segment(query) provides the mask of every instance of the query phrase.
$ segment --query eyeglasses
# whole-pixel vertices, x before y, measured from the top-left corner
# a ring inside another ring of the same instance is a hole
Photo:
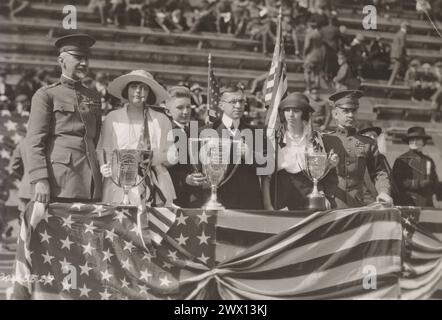
[[[222,100],[220,101],[227,103],[227,104],[236,105],[238,102],[240,105],[244,105],[246,102],[246,100],[244,99],[239,99],[235,100],[229,100],[231,101]]]

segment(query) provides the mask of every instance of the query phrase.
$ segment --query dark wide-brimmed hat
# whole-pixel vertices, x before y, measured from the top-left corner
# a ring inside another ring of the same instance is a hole
[[[362,135],[368,132],[374,132],[379,136],[380,136],[382,132],[382,128],[374,126],[370,126],[370,127],[365,128],[359,131],[358,133]]]
[[[65,52],[75,55],[90,55],[90,48],[95,44],[96,40],[92,37],[86,34],[77,33],[79,34],[73,34],[60,37],[54,41],[54,45],[59,51],[60,53]]]
[[[425,128],[421,127],[412,127],[407,130],[407,134],[403,139],[404,141],[408,143],[409,140],[413,138],[423,138],[421,139],[427,140],[431,139],[431,136],[427,135],[425,131]]]
[[[314,110],[310,105],[308,97],[302,93],[297,92],[289,94],[280,104],[278,109],[282,111],[288,108],[293,108],[306,112],[310,113],[314,112]]]

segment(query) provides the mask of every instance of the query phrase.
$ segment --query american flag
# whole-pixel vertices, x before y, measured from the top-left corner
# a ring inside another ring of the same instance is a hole
[[[177,209],[161,208],[154,213],[159,220],[168,220],[171,215],[177,215],[172,230],[164,230],[164,238],[161,245],[152,239],[149,231],[158,227],[150,220],[151,208],[144,211],[140,208],[118,208],[103,204],[67,203],[52,203],[42,210],[42,219],[35,224],[35,210],[43,204],[32,203],[27,209],[19,235],[14,273],[15,279],[12,295],[14,299],[97,299],[101,300],[118,299],[179,299],[198,296],[200,287],[191,284],[199,283],[199,279],[193,279],[196,270],[206,272],[213,263],[213,214],[205,211],[186,213]]]
[[[280,130],[280,121],[278,111],[279,104],[287,94],[287,81],[285,60],[284,39],[282,36],[282,27],[281,18],[282,20],[281,8],[280,10],[278,20],[276,41],[270,70],[266,82],[265,105],[268,110],[267,113],[265,123],[267,130],[267,136],[274,146],[276,145],[275,137],[275,133]]]
[[[165,235],[161,245],[151,242],[145,228],[138,228],[135,216],[139,213],[98,204],[68,204],[52,203],[35,229],[28,223],[31,210],[26,213],[19,239],[15,274],[18,281],[14,287],[14,298],[73,299],[210,299],[218,295],[225,299],[291,299],[400,298],[401,259],[404,254],[401,221],[401,211],[395,208],[386,208],[379,204],[368,207],[312,213],[308,212],[234,211],[207,211],[203,209],[169,209],[177,215],[173,225]],[[364,286],[368,272],[376,271],[376,286]],[[68,277],[76,269],[76,277]],[[435,274],[440,279],[442,271]],[[35,281],[25,282],[26,277]],[[143,225],[147,220],[144,214]]]
[[[209,121],[211,123],[215,122],[221,115],[221,111],[219,108],[220,92],[220,88],[216,78],[213,71],[211,58],[211,54],[209,54],[208,61],[208,85],[207,94]]]
[[[27,113],[20,114],[16,112],[12,112],[7,110],[1,110],[0,113],[0,200],[7,201],[10,195],[11,190],[16,190],[18,186],[19,181],[11,178],[11,172],[9,172],[8,167],[14,150],[20,141],[25,137],[26,133],[27,122],[29,117]]]

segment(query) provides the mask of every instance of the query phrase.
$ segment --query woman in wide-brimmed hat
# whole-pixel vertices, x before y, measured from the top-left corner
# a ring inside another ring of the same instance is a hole
[[[277,163],[277,174],[263,178],[263,195],[264,205],[267,210],[279,209],[286,207],[290,210],[299,210],[304,209],[308,206],[307,195],[312,192],[313,185],[312,181],[308,179],[305,173],[305,153],[309,147],[313,147],[320,151],[325,152],[327,148],[323,144],[321,136],[318,132],[312,130],[310,117],[314,110],[310,105],[309,100],[306,95],[299,93],[291,93],[279,104],[279,111],[283,129],[279,136],[280,140],[277,146],[278,150]],[[325,195],[329,201],[328,206],[334,206],[333,199],[338,180],[336,173],[333,169],[325,178],[320,181],[319,188]],[[277,188],[277,202],[272,198],[275,188]],[[335,154],[332,158],[337,161]]]
[[[116,149],[129,149],[152,150],[153,154],[151,161],[151,176],[138,188],[132,188],[129,193],[129,200],[131,204],[162,205],[170,205],[175,197],[175,192],[171,178],[165,166],[169,165],[167,154],[174,142],[167,140],[167,135],[172,128],[171,123],[165,114],[154,110],[150,107],[157,106],[169,98],[168,92],[154,79],[151,74],[143,70],[136,70],[115,79],[110,83],[108,89],[110,94],[118,98],[125,104],[123,108],[110,112],[104,120],[99,143],[97,149],[100,156],[104,151],[108,153]],[[101,159],[101,172],[105,178],[103,185],[103,202],[119,202],[123,197],[123,190],[111,181],[112,172],[110,163],[105,163],[104,155]],[[145,196],[146,202],[141,204],[141,196]]]
[[[442,200],[442,189],[437,176],[434,161],[428,156],[422,153],[422,149],[431,137],[427,135],[423,127],[412,127],[408,129],[407,134],[403,139],[409,146],[409,151],[401,155],[395,160],[393,168],[393,178],[397,185],[399,193],[398,197],[393,201],[397,205],[410,206],[433,207],[433,195],[437,196],[438,200]]]

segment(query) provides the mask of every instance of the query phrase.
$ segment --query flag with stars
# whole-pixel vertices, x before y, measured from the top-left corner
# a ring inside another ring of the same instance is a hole
[[[52,203],[46,208],[40,203],[31,203],[26,212],[19,236],[16,256],[13,292],[13,299],[182,299],[192,297],[204,296],[207,289],[200,287],[200,274],[208,273],[213,262],[213,214],[205,211],[192,211],[187,214],[177,209],[156,208],[153,214],[140,208],[122,209],[103,204],[65,203]],[[176,218],[172,219],[174,227],[169,230],[163,229],[160,239],[155,237],[164,226],[163,222],[176,214]],[[151,230],[157,230],[153,237]]]
[[[7,201],[11,190],[18,189],[19,180],[11,179],[11,174],[8,170],[9,163],[14,150],[20,141],[25,137],[28,118],[28,113],[20,114],[16,112],[11,112],[7,110],[1,110],[0,113],[0,200]]]
[[[208,110],[209,122],[212,123],[221,117],[221,111],[219,107],[220,93],[220,88],[212,67],[211,54],[209,54],[208,63],[208,85],[207,94]]]

